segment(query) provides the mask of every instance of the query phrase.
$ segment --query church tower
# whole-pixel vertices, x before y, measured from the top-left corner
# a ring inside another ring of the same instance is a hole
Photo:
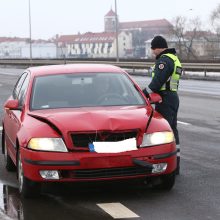
[[[104,17],[104,22],[105,32],[115,32],[116,26],[116,16],[115,12],[111,9]]]

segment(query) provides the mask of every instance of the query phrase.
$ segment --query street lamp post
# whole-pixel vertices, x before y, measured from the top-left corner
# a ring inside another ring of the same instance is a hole
[[[32,39],[31,24],[31,5],[30,0],[29,1],[29,34],[30,48],[30,61],[32,64]]]
[[[117,7],[117,0],[115,0],[115,23],[116,21],[115,26],[116,41],[116,61],[119,62],[119,47],[118,32],[118,22]]]

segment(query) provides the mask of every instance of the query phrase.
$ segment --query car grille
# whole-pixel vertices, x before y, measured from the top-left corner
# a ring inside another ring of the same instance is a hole
[[[83,170],[65,171],[63,171],[61,175],[65,178],[65,177],[81,179],[85,179],[102,178],[122,177],[129,176],[134,176],[151,174],[151,169],[144,167],[125,167],[121,168],[115,168],[101,169]]]
[[[90,143],[97,141],[97,142],[106,141],[113,142],[125,140],[125,139],[137,137],[137,131],[133,131],[113,132],[103,131],[105,132],[89,133],[72,133],[71,136],[74,147],[88,148],[89,143]]]

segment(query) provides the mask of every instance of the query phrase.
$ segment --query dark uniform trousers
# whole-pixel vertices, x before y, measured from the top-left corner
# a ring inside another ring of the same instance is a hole
[[[155,110],[158,112],[167,120],[173,131],[175,139],[177,145],[179,145],[179,137],[177,127],[177,116],[179,105],[179,98],[177,92],[171,91],[161,91],[160,94],[162,98],[162,102],[160,103],[156,103],[155,106]]]

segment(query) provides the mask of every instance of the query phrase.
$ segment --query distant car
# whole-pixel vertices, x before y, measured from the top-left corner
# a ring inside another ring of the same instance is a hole
[[[176,156],[176,146],[172,131],[166,120],[154,110],[149,100],[145,97],[140,88],[125,71],[115,66],[94,64],[71,64],[36,67],[32,67],[24,71],[18,80],[10,97],[5,103],[4,108],[2,139],[2,151],[4,155],[6,170],[11,171],[17,169],[20,194],[25,197],[35,196],[39,194],[42,183],[49,182],[66,182],[107,180],[105,181],[140,178],[144,178],[155,187],[171,190],[175,182]],[[152,94],[151,103],[161,101],[160,95]]]

